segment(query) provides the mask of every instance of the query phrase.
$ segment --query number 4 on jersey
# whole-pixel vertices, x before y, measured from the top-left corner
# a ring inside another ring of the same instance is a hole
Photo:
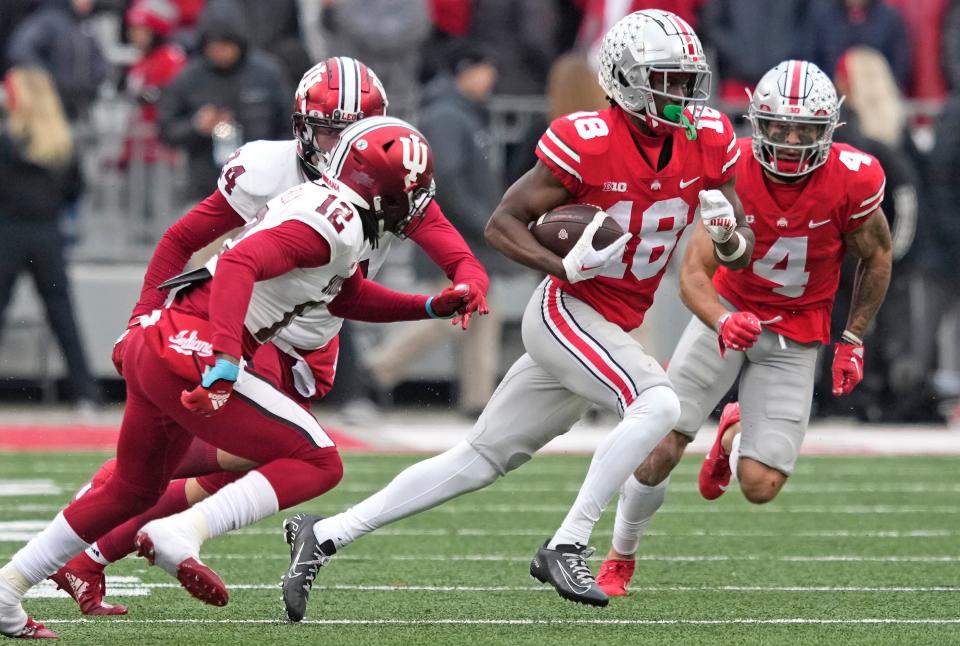
[[[810,274],[805,268],[807,256],[807,236],[799,237],[781,237],[770,247],[763,257],[753,263],[753,270],[755,274],[780,286],[773,289],[775,293],[792,298],[800,297],[804,293]]]

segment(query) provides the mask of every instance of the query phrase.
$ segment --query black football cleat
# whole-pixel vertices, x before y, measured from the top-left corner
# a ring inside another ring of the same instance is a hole
[[[585,560],[594,553],[594,549],[583,545],[558,545],[556,550],[548,549],[549,539],[539,549],[531,562],[530,569],[531,576],[541,582],[551,584],[562,598],[584,604],[602,607],[607,605],[609,601],[608,595],[598,586]]]
[[[327,540],[320,544],[313,531],[314,524],[325,517],[300,513],[285,520],[284,525],[285,540],[290,547],[291,557],[289,569],[282,577],[282,594],[287,616],[291,622],[299,622],[304,618],[310,590],[320,568],[327,564],[336,551],[333,541]]]

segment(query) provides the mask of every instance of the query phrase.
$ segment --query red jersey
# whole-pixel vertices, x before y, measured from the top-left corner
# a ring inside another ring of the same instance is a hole
[[[844,235],[861,226],[880,206],[884,197],[885,175],[877,159],[846,144],[833,143],[827,162],[798,185],[777,184],[765,178],[762,167],[753,156],[749,137],[740,141],[742,155],[737,171],[737,191],[756,239],[750,266],[735,272],[721,266],[714,275],[713,283],[718,292],[738,308],[754,312],[765,326],[798,342],[830,342],[830,318],[845,253]]]
[[[725,115],[707,107],[700,121],[697,138],[690,141],[679,127],[662,139],[646,136],[630,123],[628,115],[617,106],[598,112],[578,112],[556,119],[539,141],[536,152],[540,160],[554,173],[573,196],[571,203],[588,203],[602,208],[634,237],[627,244],[622,261],[611,266],[600,276],[573,284],[556,277],[551,278],[565,291],[590,305],[610,321],[628,331],[640,326],[668,263],[685,228],[693,219],[700,190],[715,188],[733,178],[740,151],[731,124]],[[672,138],[672,153],[668,164],[659,172],[647,159],[655,164],[667,137]]]

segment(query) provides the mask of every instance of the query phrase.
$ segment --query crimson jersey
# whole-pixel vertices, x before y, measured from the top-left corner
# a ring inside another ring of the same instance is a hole
[[[843,236],[861,226],[881,204],[884,196],[885,175],[877,159],[846,144],[833,143],[826,164],[815,170],[800,186],[781,185],[765,179],[762,168],[752,155],[750,138],[743,138],[740,143],[743,156],[737,166],[737,191],[756,239],[750,266],[735,272],[721,266],[714,275],[713,282],[718,292],[739,309],[754,312],[767,327],[799,342],[830,342],[830,318],[845,249]]]
[[[672,133],[672,155],[668,164],[660,171],[651,166],[637,147],[656,157],[661,141],[643,135],[629,123],[627,114],[617,106],[598,112],[578,112],[554,120],[539,142],[536,151],[539,158],[558,178],[573,196],[571,203],[588,203],[602,208],[634,237],[627,244],[622,261],[607,268],[601,276],[573,284],[556,277],[551,278],[565,291],[590,305],[610,321],[629,331],[640,326],[682,232],[693,219],[700,190],[715,188],[733,178],[737,159],[742,154],[727,116],[707,107],[700,121],[697,139],[688,140],[683,129],[676,128]]]

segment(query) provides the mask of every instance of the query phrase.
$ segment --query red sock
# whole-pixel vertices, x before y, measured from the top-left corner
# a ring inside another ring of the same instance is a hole
[[[134,551],[134,542],[136,534],[147,522],[183,511],[189,507],[185,492],[186,479],[179,479],[171,482],[155,505],[143,513],[123,523],[96,541],[101,554],[104,558],[111,562],[119,560]]]
[[[217,448],[198,439],[194,438],[184,456],[174,472],[172,479],[197,477],[222,470],[217,460]]]
[[[106,566],[94,560],[84,551],[79,554],[69,561],[66,565],[67,569],[89,573],[101,573]]]
[[[248,472],[235,472],[219,471],[219,472],[198,477],[196,480],[199,486],[207,493],[211,495],[215,493],[225,486],[235,481],[244,476]]]

